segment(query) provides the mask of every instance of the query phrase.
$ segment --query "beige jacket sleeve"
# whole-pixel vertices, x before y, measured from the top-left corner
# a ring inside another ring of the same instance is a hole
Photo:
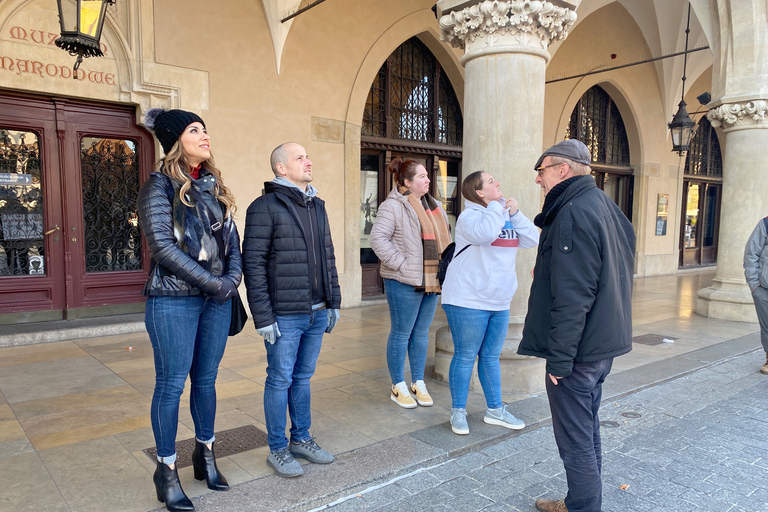
[[[393,240],[397,231],[398,214],[397,216],[392,205],[394,201],[386,200],[379,206],[375,222],[370,234],[369,241],[372,249],[383,265],[392,270],[396,271],[400,269],[406,258],[400,251]],[[397,206],[399,210],[400,205]]]
[[[370,234],[370,245],[380,261],[380,274],[382,278],[396,280],[402,283],[417,286],[423,286],[423,250],[419,223],[416,214],[409,205],[395,198],[389,198],[379,206],[375,223]]]

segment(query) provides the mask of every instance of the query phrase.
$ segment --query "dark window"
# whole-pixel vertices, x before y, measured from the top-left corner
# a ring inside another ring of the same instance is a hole
[[[717,135],[715,131],[706,117],[702,117],[698,124],[696,131],[691,141],[691,147],[686,156],[685,171],[686,175],[706,176],[716,178],[722,178],[722,163],[719,143]]]
[[[617,108],[607,92],[598,86],[594,86],[585,93],[577,104],[572,113],[565,137],[567,139],[575,138],[585,143],[590,150],[592,162],[620,166],[629,166],[629,146],[623,121]]]
[[[370,88],[363,117],[362,135],[420,142],[437,143],[460,147],[462,143],[462,116],[454,90],[437,60],[423,43],[416,38],[411,38],[395,50],[380,69]]]
[[[565,136],[566,140],[573,138],[584,142],[591,154],[591,166],[597,185],[611,197],[631,221],[632,215],[633,183],[633,171],[630,167],[629,145],[624,124],[618,109],[608,93],[599,86],[594,86],[583,95],[572,112]]]

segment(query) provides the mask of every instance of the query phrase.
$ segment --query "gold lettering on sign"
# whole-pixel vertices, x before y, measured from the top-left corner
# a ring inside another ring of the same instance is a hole
[[[9,32],[11,39],[49,46],[55,46],[55,41],[59,36],[59,34],[37,29],[26,28],[19,26],[14,26],[10,28]],[[108,49],[106,44],[100,41],[100,46],[102,51],[105,56],[108,55]]]
[[[46,77],[65,79],[72,79],[72,68],[68,65],[61,65],[33,60],[14,58],[6,56],[0,56],[0,71],[5,71],[14,73],[18,75],[25,74],[33,74],[45,79]],[[116,75],[113,73],[108,73],[101,71],[88,71],[82,69],[83,72],[78,73],[77,80],[98,84],[116,85]]]

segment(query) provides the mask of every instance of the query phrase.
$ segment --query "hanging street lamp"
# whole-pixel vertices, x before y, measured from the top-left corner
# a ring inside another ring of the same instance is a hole
[[[690,18],[691,6],[689,1],[687,23],[685,32],[686,36],[685,42],[684,65],[682,80],[682,95],[678,110],[674,116],[672,121],[668,124],[671,134],[673,143],[673,152],[677,152],[680,156],[690,149],[690,143],[695,123],[690,117],[686,109],[687,104],[684,100],[688,49],[688,40],[690,29]]]
[[[106,13],[106,6],[113,4],[116,0],[57,0],[58,5],[61,36],[55,42],[56,46],[67,51],[73,56],[78,56],[73,69],[73,77],[77,80],[77,71],[84,57],[99,57],[104,55],[99,44]]]

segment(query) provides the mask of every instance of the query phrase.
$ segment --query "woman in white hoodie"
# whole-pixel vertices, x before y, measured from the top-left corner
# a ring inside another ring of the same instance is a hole
[[[508,328],[510,303],[518,286],[515,268],[517,248],[532,248],[538,244],[539,232],[532,222],[521,213],[515,198],[504,199],[500,190],[500,184],[485,172],[479,171],[467,176],[462,185],[462,194],[466,200],[465,209],[458,218],[455,231],[456,255],[450,265],[442,289],[442,303],[451,331],[454,344],[454,354],[450,366],[449,377],[452,400],[451,423],[453,433],[469,434],[466,416],[466,407],[469,385],[475,360],[478,359],[478,373],[488,409],[483,420],[487,423],[518,430],[526,425],[510,413],[501,398],[501,379],[499,359]]]
[[[437,270],[441,253],[450,242],[447,214],[428,192],[430,181],[425,167],[417,161],[394,158],[388,168],[394,175],[395,185],[387,199],[379,206],[375,223],[370,234],[371,247],[381,262],[380,273],[384,281],[391,320],[391,330],[387,344],[387,361],[392,383],[390,399],[402,408],[433,405],[433,401],[426,388],[423,379],[427,355],[429,328],[434,316],[440,291]],[[404,374],[406,352],[409,358],[411,377],[410,389],[405,383]]]

